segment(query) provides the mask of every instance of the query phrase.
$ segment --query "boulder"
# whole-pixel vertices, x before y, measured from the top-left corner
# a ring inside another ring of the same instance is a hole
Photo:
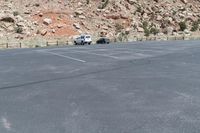
[[[40,33],[43,37],[44,36],[47,34],[47,30],[45,29],[44,29],[40,31]]]
[[[181,3],[182,1],[185,5],[186,4],[189,2],[187,0],[181,0]]]
[[[54,29],[52,29],[52,33],[55,33],[57,31]]]
[[[25,9],[24,14],[31,14],[32,10],[26,10]]]
[[[15,21],[15,19],[13,15],[9,14],[0,14],[0,21],[9,22],[14,23]]]
[[[64,25],[62,24],[57,24],[57,27],[60,28],[64,27]]]
[[[158,15],[156,19],[158,21],[160,21],[164,18],[162,16]]]
[[[73,25],[76,29],[80,29],[80,27],[79,23],[74,23]]]
[[[20,27],[25,27],[25,23],[23,22],[18,22],[16,25]]]
[[[83,14],[83,11],[82,10],[79,10],[75,11],[76,16],[77,15],[79,15]]]
[[[79,15],[79,18],[81,19],[85,19],[87,18],[83,15]]]
[[[144,32],[144,29],[141,27],[137,27],[137,31],[140,32]]]
[[[132,5],[138,2],[136,1],[138,0],[128,0],[128,3]]]
[[[39,13],[39,17],[43,17],[43,13]]]
[[[43,24],[48,25],[50,25],[52,23],[52,19],[48,18],[46,18],[43,20]]]
[[[172,35],[174,29],[172,28],[174,27],[168,27],[167,26],[166,31],[168,35]]]
[[[186,34],[190,34],[190,31],[187,29],[185,29],[184,32]]]

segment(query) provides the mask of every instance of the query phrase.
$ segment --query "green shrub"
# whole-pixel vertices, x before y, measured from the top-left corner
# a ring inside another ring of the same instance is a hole
[[[145,36],[149,36],[150,35],[150,31],[148,27],[149,27],[149,25],[147,21],[144,21],[142,24],[142,28],[143,26]]]
[[[172,12],[173,16],[175,16],[177,14],[177,13],[178,12],[173,10],[173,14]]]
[[[14,16],[18,16],[19,14],[19,12],[18,11],[14,11],[13,14]]]
[[[143,29],[144,29],[148,27],[148,23],[149,22],[145,21],[142,23]]]
[[[150,33],[155,35],[159,33],[159,29],[151,27],[153,28],[150,29]]]
[[[192,25],[191,31],[193,31],[193,32],[198,30],[199,28],[199,22],[198,21],[194,21]]]
[[[109,2],[109,0],[102,0],[103,3],[101,3],[103,4],[98,7],[99,9],[103,9],[106,8]]]
[[[144,28],[145,37],[146,35],[148,37],[150,34],[150,30],[148,28]]]
[[[200,25],[200,17],[197,21]]]
[[[137,6],[136,12],[142,13],[140,12],[142,12],[142,8],[139,6],[138,8]]]
[[[188,28],[187,27],[187,26],[185,21],[179,23],[180,29],[182,31],[183,31]]]
[[[127,34],[126,34],[122,32],[121,32],[118,34],[117,41],[121,42],[125,41],[129,41],[128,40]]]
[[[121,24],[117,23],[116,22],[115,27],[116,32],[121,32],[124,28]]]
[[[16,27],[15,30],[15,32],[21,34],[23,31],[22,27]]]

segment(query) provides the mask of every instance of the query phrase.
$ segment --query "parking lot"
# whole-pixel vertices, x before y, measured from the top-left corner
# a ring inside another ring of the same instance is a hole
[[[22,49],[4,50],[0,51],[0,132],[3,133],[166,133],[200,133],[200,77],[200,41],[165,41],[158,42],[150,41],[148,42],[138,42],[119,44],[100,45],[78,46],[56,47],[29,49]]]

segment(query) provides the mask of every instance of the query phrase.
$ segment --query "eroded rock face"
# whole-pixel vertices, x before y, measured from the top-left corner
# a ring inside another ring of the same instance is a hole
[[[0,21],[8,22],[13,23],[16,21],[13,15],[9,14],[5,14],[3,13],[1,14],[0,15]]]

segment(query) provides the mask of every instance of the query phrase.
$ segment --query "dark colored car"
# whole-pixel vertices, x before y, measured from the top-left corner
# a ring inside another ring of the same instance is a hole
[[[97,40],[96,43],[99,44],[109,44],[110,43],[110,39],[106,38],[101,38]]]

